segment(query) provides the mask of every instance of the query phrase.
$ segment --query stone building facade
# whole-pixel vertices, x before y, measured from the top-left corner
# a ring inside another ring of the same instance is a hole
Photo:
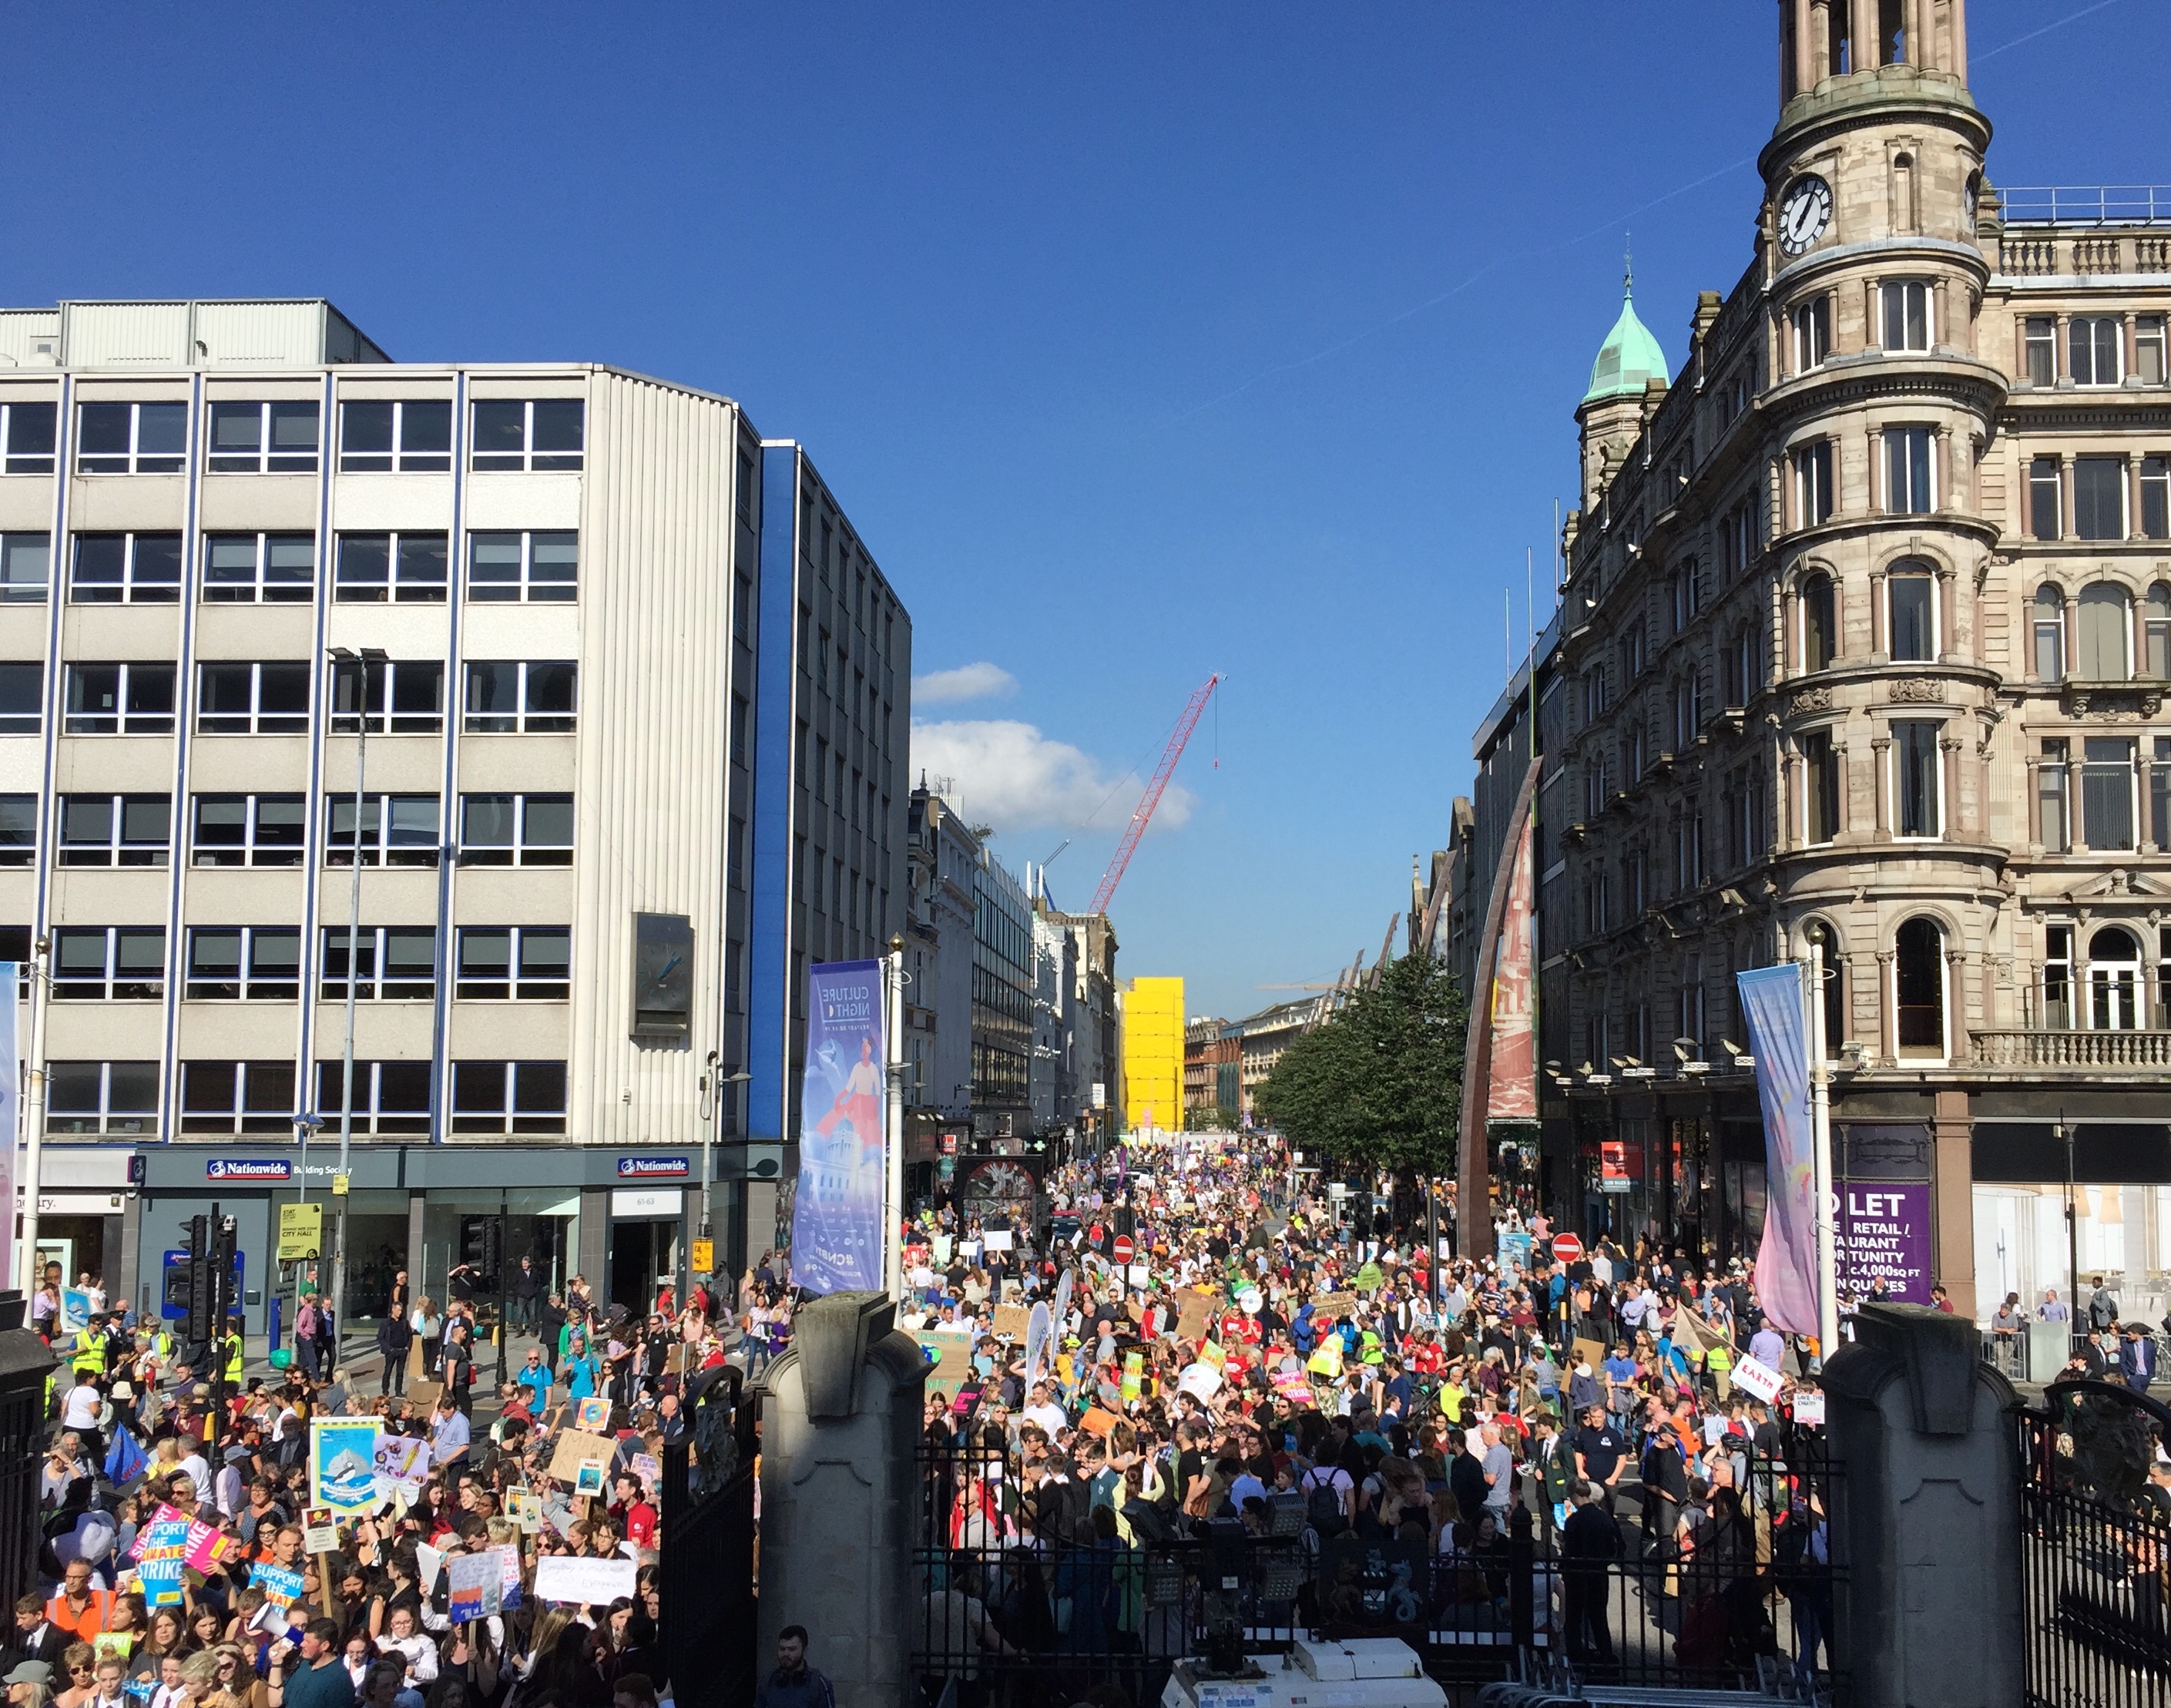
[[[1754,1250],[1764,1202],[1762,1135],[1733,975],[1822,949],[1843,1237],[1857,1198],[1889,1200],[1906,1229],[1882,1249],[1859,1240],[1845,1280],[1887,1266],[1911,1298],[1941,1281],[1963,1311],[2114,1271],[2128,1298],[2160,1290],[2171,1207],[2171,723],[2162,702],[2171,666],[2171,193],[1997,191],[1985,174],[1991,127],[1968,92],[1965,0],[1781,0],[1779,119],[1759,162],[1766,189],[1753,263],[1730,293],[1699,298],[1678,372],[1626,304],[1579,408],[1583,501],[1568,520],[1557,671],[1563,715],[1541,742],[1556,774],[1542,861],[1564,880],[1542,902],[1546,1150],[1551,1195],[1578,1219],[1713,1256]],[[2077,1264],[2066,1249],[2066,1203],[2077,1207]]]

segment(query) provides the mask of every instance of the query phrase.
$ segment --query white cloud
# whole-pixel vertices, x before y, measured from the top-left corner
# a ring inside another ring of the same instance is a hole
[[[914,723],[911,738],[911,774],[951,781],[963,816],[1004,832],[1041,827],[1114,831],[1122,828],[1142,794],[1146,779],[1134,773],[1118,777],[1075,746],[1047,738],[1036,726],[1018,720],[960,720]],[[1187,821],[1194,796],[1173,781],[1164,795],[1152,822],[1155,829],[1177,828]]]
[[[911,684],[914,705],[947,704],[987,698],[1008,698],[1016,693],[1019,683],[1009,672],[985,661],[914,677]]]

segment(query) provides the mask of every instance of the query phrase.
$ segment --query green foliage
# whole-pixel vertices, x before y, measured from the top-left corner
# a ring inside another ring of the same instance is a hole
[[[1334,1015],[1298,1040],[1283,1054],[1257,1092],[1259,1111],[1300,1149],[1336,1163],[1438,1174],[1450,1173],[1455,1159],[1467,1019],[1464,999],[1444,964],[1422,952],[1389,964],[1377,988],[1361,989]]]

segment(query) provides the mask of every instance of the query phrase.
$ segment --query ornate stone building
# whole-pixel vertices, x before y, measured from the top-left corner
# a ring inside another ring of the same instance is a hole
[[[1778,123],[1759,161],[1766,187],[1753,262],[1730,293],[1699,298],[1679,372],[1626,304],[1579,406],[1583,501],[1568,522],[1542,860],[1547,1184],[1575,1218],[1713,1255],[1755,1248],[1763,1200],[1762,1136],[1733,975],[1825,947],[1835,1142],[1853,1280],[1887,1269],[1912,1298],[1941,1281],[1964,1312],[2109,1272],[2131,1310],[2161,1283],[2171,1224],[2171,677],[2170,192],[1996,191],[1985,173],[1991,126],[1969,94],[1965,0],[1781,0]]]

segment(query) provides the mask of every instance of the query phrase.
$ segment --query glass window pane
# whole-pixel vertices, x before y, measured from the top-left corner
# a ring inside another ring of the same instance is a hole
[[[471,582],[476,586],[478,597],[501,597],[496,593],[480,591],[485,587],[512,589],[520,581],[522,541],[517,533],[477,533],[471,537]],[[517,597],[509,592],[501,597]]]
[[[178,587],[182,575],[182,542],[180,534],[139,534],[135,537],[131,581],[139,593],[146,587]]]
[[[5,453],[10,458],[51,458],[56,443],[56,405],[51,403],[17,403],[8,405]],[[50,472],[49,459],[43,468],[30,472]]]
[[[308,586],[314,583],[315,572],[315,540],[312,535],[271,535],[265,542],[266,554],[264,581],[268,584]]]
[[[76,537],[72,579],[78,598],[118,598],[117,591],[124,579],[126,562],[126,537],[116,534],[80,534]]]
[[[340,598],[383,598],[389,572],[391,537],[383,534],[342,534],[338,540],[336,581]]]
[[[170,714],[174,705],[174,668],[172,665],[137,664],[128,667],[126,712],[132,717]]]
[[[451,446],[451,403],[448,400],[410,400],[403,407],[400,435],[402,452],[448,452]]]
[[[533,404],[533,450],[536,452],[581,452],[583,443],[583,403],[578,399],[545,399]]]
[[[56,1112],[96,1114],[100,1111],[104,1085],[103,1064],[94,1062],[48,1062],[46,1085],[49,1108]]]
[[[189,935],[189,975],[193,978],[224,978],[237,975],[241,964],[243,934],[239,928],[204,928],[192,930]]]
[[[285,1061],[245,1063],[244,1109],[252,1112],[290,1112],[293,1110],[296,1074],[294,1063]]]
[[[165,845],[170,838],[170,797],[163,795],[135,795],[124,798],[122,821],[122,840],[130,843]]]
[[[565,1110],[566,1096],[566,1068],[563,1063],[521,1063],[515,1067],[514,1108],[519,1112],[555,1113]]]
[[[577,535],[571,532],[537,533],[530,537],[530,598],[570,597],[577,578]]]
[[[275,452],[314,454],[319,447],[319,408],[314,401],[275,402],[271,406],[271,450]]]
[[[252,463],[260,446],[262,409],[256,404],[214,403],[210,406],[210,448],[215,458],[222,452],[237,456],[244,452]]]
[[[178,457],[185,451],[187,428],[187,404],[181,403],[147,403],[137,405],[138,415],[137,449],[139,458],[155,455],[162,459]]]
[[[565,978],[570,966],[570,934],[564,930],[539,928],[523,929],[520,940],[522,974],[523,977]]]
[[[378,1064],[378,1109],[383,1111],[426,1111],[430,1106],[431,1064],[426,1062],[385,1062]]]
[[[399,541],[397,580],[400,586],[442,586],[447,578],[447,537],[442,534],[419,533],[401,535]]]
[[[390,803],[389,843],[395,846],[434,846],[437,841],[438,826],[437,798],[433,795],[392,796]]]
[[[114,815],[113,800],[110,795],[86,795],[65,796],[62,804],[62,842],[72,844],[107,846],[111,843]]]
[[[51,549],[50,535],[18,533],[0,538],[0,600],[19,601],[42,599],[49,579]]]
[[[1909,574],[1892,576],[1889,582],[1892,627],[1891,655],[1895,660],[1927,661],[1933,657],[1933,583],[1931,576]]]
[[[509,846],[514,842],[514,795],[469,794],[462,797],[462,843],[480,846]]]
[[[0,847],[26,848],[35,846],[36,835],[37,798],[29,795],[0,795]]]
[[[258,978],[291,979],[298,974],[300,957],[300,940],[298,929],[259,928],[250,934],[250,961],[252,976]]]
[[[198,844],[239,846],[245,841],[247,798],[237,795],[200,795],[196,798],[194,839]]]
[[[258,541],[255,535],[213,535],[206,542],[205,578],[207,586],[254,584],[257,575]]]
[[[237,1076],[235,1063],[194,1061],[180,1063],[182,1079],[181,1105],[185,1111],[198,1113],[229,1113],[233,1111]]]
[[[459,973],[462,977],[503,979],[511,963],[512,934],[509,929],[496,928],[469,928],[460,930],[458,940]]]
[[[474,451],[478,458],[487,456],[517,456],[525,449],[525,404],[516,401],[478,401],[474,407]]]
[[[163,928],[125,928],[115,934],[115,976],[155,977],[163,972],[164,956]]]
[[[344,455],[351,456],[356,453],[389,453],[393,447],[393,423],[394,406],[390,401],[349,401],[341,404],[341,449]]]
[[[529,846],[550,847],[570,846],[573,838],[572,800],[569,795],[532,795],[526,798],[525,843]]]
[[[502,1112],[506,1106],[506,1079],[508,1063],[501,1063],[459,1062],[453,1063],[453,1109],[464,1112]]]
[[[115,1062],[109,1064],[107,1107],[110,1113],[147,1113],[156,1110],[158,1093],[158,1067],[155,1062]]]
[[[571,661],[530,663],[527,668],[527,710],[533,714],[572,714],[575,710],[576,665]]]
[[[442,712],[442,665],[437,662],[410,661],[399,662],[393,675],[391,710],[395,715],[415,716],[434,716]]]

